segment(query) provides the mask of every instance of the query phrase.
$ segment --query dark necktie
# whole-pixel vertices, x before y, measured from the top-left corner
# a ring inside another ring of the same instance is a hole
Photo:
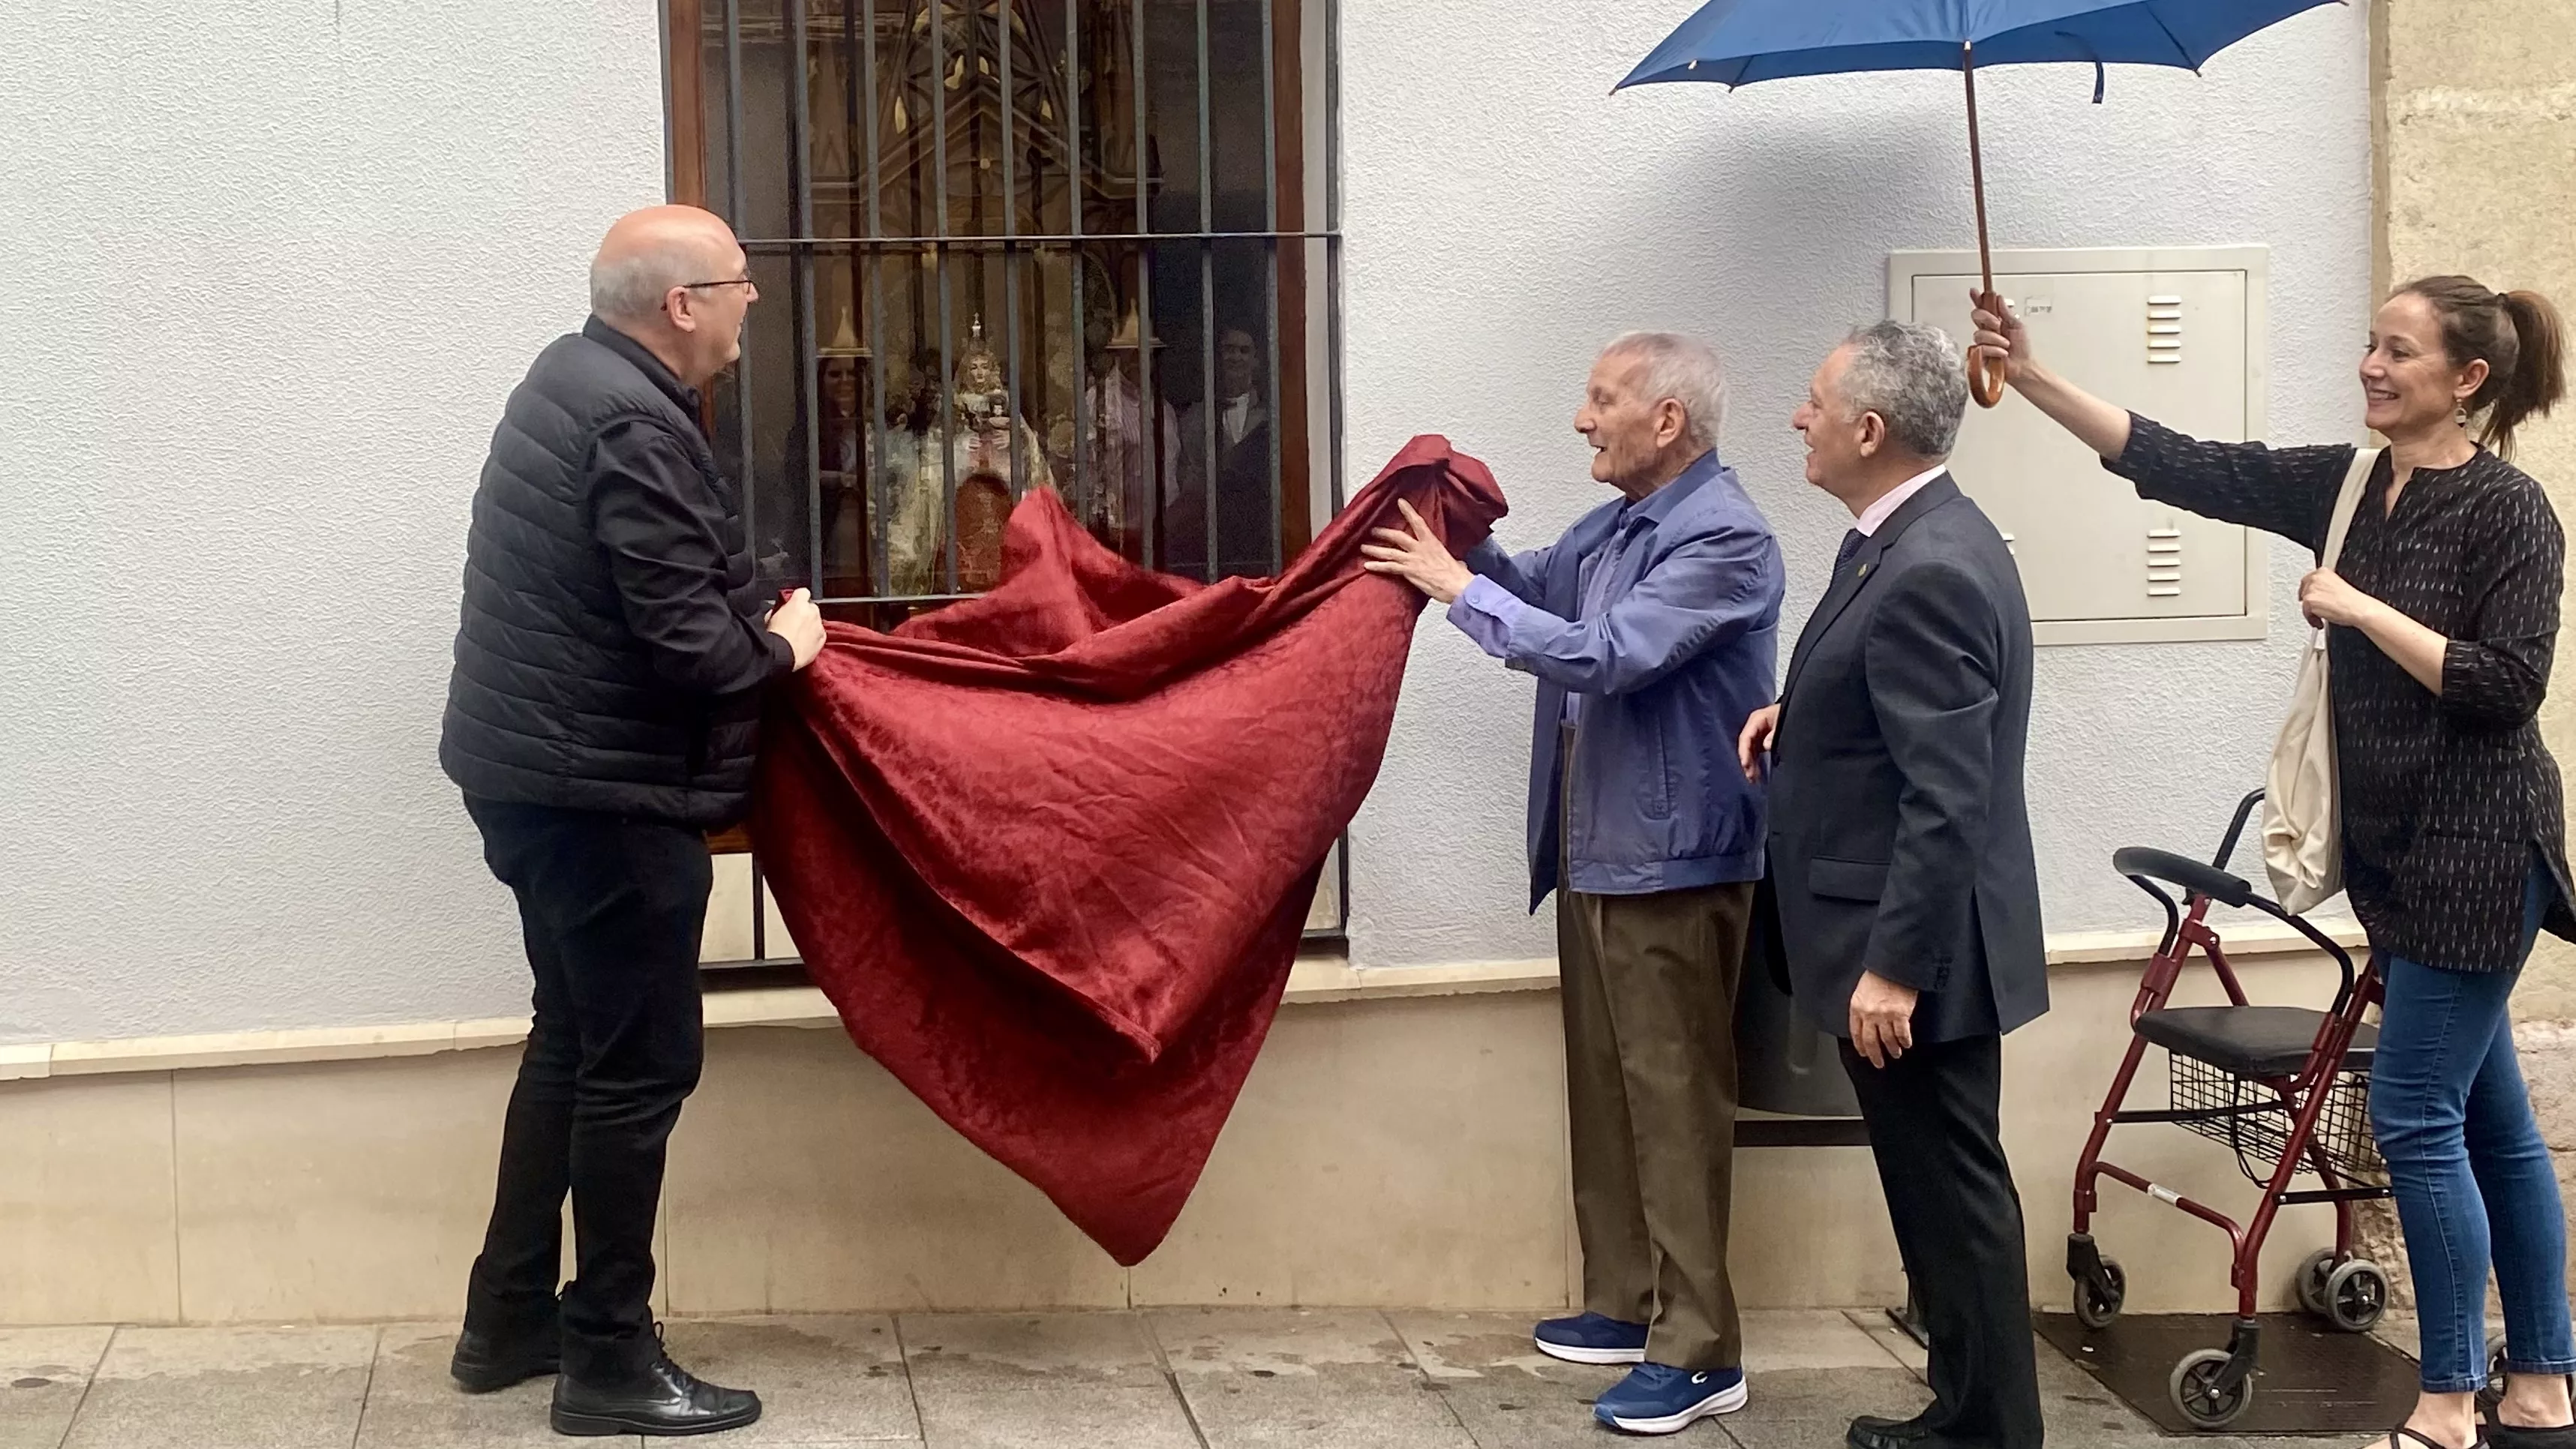
[[[1839,547],[1833,570],[1833,576],[1838,579],[1866,541],[1866,536],[1855,528],[1846,533]]]

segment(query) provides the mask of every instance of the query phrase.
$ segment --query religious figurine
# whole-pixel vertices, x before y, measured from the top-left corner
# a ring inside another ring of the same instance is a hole
[[[1003,365],[988,344],[978,316],[959,355],[943,408],[940,403],[935,354],[916,358],[912,402],[891,436],[888,463],[888,591],[897,595],[946,593],[945,549],[952,531],[958,543],[958,586],[967,592],[991,586],[1000,569],[1000,520],[1030,487],[1050,486],[1052,476],[1042,440],[1014,411]],[[953,496],[955,508],[942,507]]]
[[[1159,427],[1149,431],[1140,385],[1139,325],[1132,307],[1112,335],[1105,306],[1086,317],[1090,357],[1080,413],[1079,481],[1067,501],[1084,528],[1106,546],[1132,560],[1142,561],[1153,517],[1151,480],[1159,476],[1166,505],[1175,494],[1181,441],[1177,417],[1168,401],[1157,400]],[[1077,471],[1075,418],[1052,418],[1048,433],[1049,456],[1060,477],[1074,477]]]

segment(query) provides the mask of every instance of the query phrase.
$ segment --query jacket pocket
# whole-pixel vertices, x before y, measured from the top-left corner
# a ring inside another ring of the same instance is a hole
[[[1810,893],[1817,896],[1853,901],[1876,902],[1881,898],[1889,868],[1888,862],[1857,861],[1828,857],[1814,857],[1808,863],[1807,884]]]
[[[1649,818],[1668,821],[1674,814],[1674,802],[1678,795],[1673,778],[1673,764],[1665,721],[1657,715],[1649,724],[1652,746],[1652,787],[1645,802]]]

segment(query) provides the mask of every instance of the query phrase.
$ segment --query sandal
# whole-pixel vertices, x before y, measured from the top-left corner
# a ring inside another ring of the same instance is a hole
[[[2486,1442],[2493,1449],[2576,1449],[2576,1423],[2552,1427],[2529,1427],[2509,1425],[2501,1421],[2499,1404],[2484,1406]],[[2576,1395],[2576,1375],[2569,1375],[2571,1395]]]
[[[2455,1448],[2402,1424],[2387,1434],[2384,1449],[2426,1449],[2451,1449]],[[2492,1449],[2491,1441],[2483,1435],[2462,1449]]]

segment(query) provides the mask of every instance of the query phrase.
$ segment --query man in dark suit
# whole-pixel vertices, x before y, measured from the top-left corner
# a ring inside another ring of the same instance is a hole
[[[1175,491],[1163,521],[1164,539],[1160,568],[1189,577],[1265,576],[1275,571],[1272,540],[1277,527],[1270,482],[1273,469],[1271,432],[1263,386],[1265,362],[1253,332],[1237,325],[1221,330],[1215,374],[1218,404],[1212,411],[1204,402],[1190,405],[1180,422],[1180,463],[1170,483]],[[1216,516],[1214,568],[1208,566],[1207,517],[1212,498]],[[1214,466],[1209,465],[1211,435],[1214,441]]]
[[[1937,328],[1886,321],[1856,332],[1822,364],[1793,423],[1808,442],[1807,477],[1854,514],[1827,590],[1796,644],[1780,701],[1749,719],[1738,746],[1748,778],[1770,757],[1771,824],[1765,897],[1776,908],[1780,961],[1800,1010],[1837,1036],[1869,1131],[1900,1250],[1929,1325],[1932,1405],[1913,1420],[1856,1419],[1847,1436],[1854,1449],[2031,1449],[2042,1442],[2021,1213],[1998,1132],[2002,1035],[2046,1010],[2045,961],[2023,776],[2032,683],[2032,632],[2016,566],[2000,534],[1944,469],[1967,399],[1960,353]]]

